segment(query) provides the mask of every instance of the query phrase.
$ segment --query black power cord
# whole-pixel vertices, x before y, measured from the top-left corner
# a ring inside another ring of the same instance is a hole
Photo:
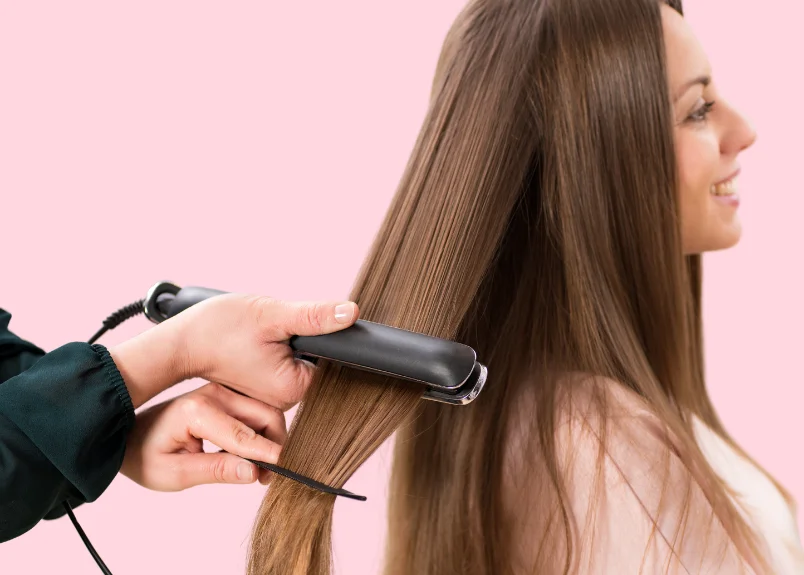
[[[104,575],[112,575],[111,571],[107,567],[89,540],[87,536],[78,522],[72,509],[68,502],[66,501],[62,504],[66,510],[69,517],[88,550],[100,568]]]
[[[125,321],[140,314],[144,313],[145,300],[141,299],[116,311],[104,320],[103,327],[88,341],[89,345],[93,343],[105,333],[109,330],[113,329]]]
[[[103,327],[88,341],[89,345],[93,343],[105,333],[109,330],[113,329],[125,321],[144,312],[144,306],[145,300],[141,299],[116,311],[112,314],[103,322]],[[105,564],[89,540],[86,534],[78,522],[76,517],[68,501],[64,501],[63,505],[71,521],[82,540],[104,575],[113,575]]]

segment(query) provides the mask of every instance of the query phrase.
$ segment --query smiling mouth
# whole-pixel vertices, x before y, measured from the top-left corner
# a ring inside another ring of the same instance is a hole
[[[728,180],[721,182],[710,187],[710,193],[715,196],[732,196],[736,194],[738,190],[737,187],[737,177],[735,176]]]

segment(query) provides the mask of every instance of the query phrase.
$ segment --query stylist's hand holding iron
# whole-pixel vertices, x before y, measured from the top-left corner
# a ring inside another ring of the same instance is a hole
[[[355,303],[312,303],[286,302],[262,296],[228,293],[215,296],[194,305],[181,313],[110,349],[110,353],[123,377],[135,408],[177,383],[186,379],[201,378],[221,384],[284,411],[301,400],[312,379],[313,366],[295,358],[287,340],[294,335],[320,335],[345,329],[356,321],[359,311]]]

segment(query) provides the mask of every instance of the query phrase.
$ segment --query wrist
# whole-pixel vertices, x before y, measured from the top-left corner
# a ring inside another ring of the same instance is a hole
[[[175,384],[192,377],[187,366],[185,348],[179,322],[165,322],[109,349],[110,354],[122,376],[135,409]]]

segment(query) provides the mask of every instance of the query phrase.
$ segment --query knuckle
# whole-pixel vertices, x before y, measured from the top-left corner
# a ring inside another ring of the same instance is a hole
[[[210,382],[203,388],[207,394],[213,397],[219,397],[225,393],[226,389],[222,384],[215,382]]]
[[[224,482],[226,475],[226,459],[221,457],[216,459],[211,466],[211,473],[216,482]]]
[[[284,432],[286,428],[286,423],[284,414],[278,407],[271,406],[269,411],[266,414],[265,423],[266,421],[266,428],[275,432]]]
[[[205,411],[209,404],[209,402],[203,395],[195,394],[186,397],[183,399],[181,407],[185,414],[192,418],[195,418]]]
[[[255,431],[249,427],[239,422],[234,425],[233,432],[233,442],[239,447],[243,447],[251,443],[257,435]]]
[[[273,406],[269,406],[269,421],[271,425],[284,428],[286,424],[285,417],[283,411],[277,407]]]
[[[270,296],[258,295],[250,295],[246,297],[249,313],[260,327],[265,327],[265,323],[269,318],[265,315],[271,315],[267,312],[275,305],[276,300]]]
[[[323,322],[321,321],[322,311],[322,306],[319,304],[311,304],[303,307],[301,312],[303,321],[313,329],[319,332],[323,327]]]
[[[273,305],[277,300],[271,296],[263,295],[252,295],[251,297],[254,304],[263,307],[269,307]]]

